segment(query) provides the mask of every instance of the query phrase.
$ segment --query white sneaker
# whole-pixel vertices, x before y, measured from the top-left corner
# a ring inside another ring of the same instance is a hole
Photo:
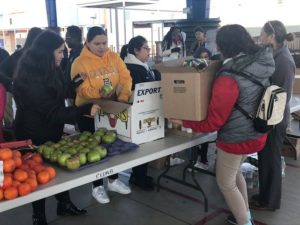
[[[107,187],[109,191],[118,192],[116,193],[123,194],[130,194],[131,192],[131,190],[129,186],[128,186],[118,179],[116,179],[112,182],[108,181],[107,183]]]
[[[207,170],[209,169],[209,165],[201,162],[198,162],[193,166],[200,169]]]
[[[110,200],[104,187],[105,186],[97,186],[99,187],[94,187],[92,190],[92,195],[99,203],[104,204],[109,203],[110,201]]]
[[[173,158],[174,157],[170,157],[170,166],[173,166],[182,164],[186,161],[182,159],[177,157]]]
[[[192,168],[187,168],[188,173],[189,172],[192,172]],[[194,169],[194,173],[197,173],[199,171],[195,170]]]

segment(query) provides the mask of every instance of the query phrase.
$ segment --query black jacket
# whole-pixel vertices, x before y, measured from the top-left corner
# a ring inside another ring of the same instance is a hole
[[[65,107],[65,101],[64,97],[57,97],[53,90],[49,89],[45,82],[36,82],[30,84],[30,87],[27,87],[23,94],[15,96],[17,107],[15,122],[16,136],[18,140],[31,139],[36,146],[44,143],[47,141],[59,141],[63,133],[63,128],[65,123],[70,124],[74,124],[81,115],[89,114],[91,109],[92,104],[89,104],[78,107],[74,106],[70,107]],[[14,87],[14,89],[18,87]]]
[[[154,70],[149,71],[148,72],[144,66],[136,64],[128,64],[130,63],[126,64],[127,68],[130,72],[132,79],[132,90],[136,89],[135,88],[135,85],[139,83],[154,81],[160,81],[161,79],[161,73],[157,70],[154,69]],[[151,72],[151,71],[152,71],[152,75]]]
[[[18,65],[18,62],[22,55],[24,51],[24,49],[22,49],[15,51],[15,52],[4,60],[0,65],[0,72],[3,76],[1,77],[5,78],[4,86],[5,86],[7,91],[11,92],[11,88],[12,82],[13,77]]]

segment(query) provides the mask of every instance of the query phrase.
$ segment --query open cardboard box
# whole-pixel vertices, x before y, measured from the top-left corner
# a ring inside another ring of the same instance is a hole
[[[120,139],[138,144],[152,141],[164,137],[164,118],[162,110],[162,106],[161,81],[151,82],[141,83],[136,85],[132,104],[113,101],[111,100],[100,100],[96,101],[101,107],[101,111],[95,118],[95,129],[102,127],[104,127],[110,130],[116,130]]]
[[[164,114],[166,118],[171,118],[189,120],[194,120],[199,121],[205,119],[207,115],[207,110],[210,99],[211,91],[212,84],[216,73],[221,66],[221,61],[212,61],[206,69],[199,71],[192,67],[182,67],[184,66],[176,67],[167,67],[162,64],[157,65],[156,68],[161,72],[162,76],[163,104]]]

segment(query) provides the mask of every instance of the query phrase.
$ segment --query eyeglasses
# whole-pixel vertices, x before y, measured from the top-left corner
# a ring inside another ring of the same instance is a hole
[[[268,20],[268,24],[271,29],[273,34],[276,34],[275,30],[271,22],[269,21]]]
[[[142,48],[146,50],[146,51],[150,51],[151,49],[148,47],[140,47]]]

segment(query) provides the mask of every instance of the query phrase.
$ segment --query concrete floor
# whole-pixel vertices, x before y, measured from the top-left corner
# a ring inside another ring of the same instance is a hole
[[[88,210],[87,215],[76,217],[69,216],[59,217],[56,216],[56,201],[54,197],[47,198],[47,217],[50,225],[81,225],[85,224],[90,225],[185,225],[189,224],[200,225],[227,225],[225,220],[229,213],[227,206],[216,184],[214,177],[197,172],[196,177],[202,186],[208,198],[209,204],[209,210],[205,214],[202,195],[197,191],[168,180],[162,179],[162,187],[160,191],[147,192],[143,191],[136,187],[132,186],[132,194],[128,195],[121,195],[114,193],[109,193],[111,200],[110,204],[102,205],[97,203],[91,196],[91,183],[71,190],[71,196],[75,204]],[[282,208],[274,212],[265,212],[251,211],[257,225],[300,225],[300,216],[299,212],[300,204],[300,162],[290,158],[286,158],[287,165],[286,170],[286,176],[283,181],[283,189]],[[31,205],[30,204],[0,213],[0,225],[28,225],[32,224],[31,217]],[[175,166],[169,173],[175,176],[181,178],[183,166]],[[212,143],[209,152],[209,156],[211,164],[214,160],[214,147]],[[163,171],[151,168],[149,172],[154,178]],[[125,173],[119,177],[124,181],[128,183],[128,177]],[[256,191],[249,188],[249,195]],[[189,172],[187,179],[191,182],[191,176]]]

